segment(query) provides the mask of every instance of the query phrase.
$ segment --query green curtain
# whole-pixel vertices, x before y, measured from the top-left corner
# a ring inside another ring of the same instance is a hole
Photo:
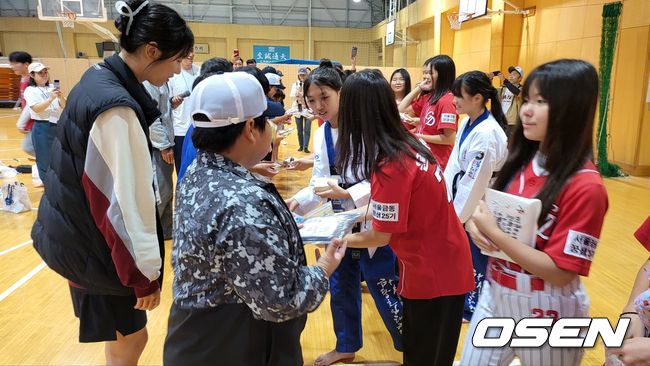
[[[619,18],[621,13],[622,5],[621,1],[604,5],[602,16],[603,20],[602,25],[599,74],[600,74],[600,94],[598,131],[597,146],[597,162],[599,171],[603,176],[610,177],[622,175],[620,168],[616,165],[609,162],[607,157],[608,135],[607,125],[608,117],[611,75],[618,31]]]

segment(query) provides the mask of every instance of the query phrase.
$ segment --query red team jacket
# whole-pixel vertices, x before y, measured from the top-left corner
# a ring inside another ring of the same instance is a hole
[[[437,164],[431,164],[421,158],[417,161],[406,156],[395,161],[382,163],[379,171],[371,176],[371,205],[373,217],[373,228],[378,231],[392,234],[389,244],[398,258],[400,275],[398,293],[406,299],[430,299],[438,297],[464,294],[474,289],[472,263],[467,236],[456,214],[445,186],[442,171]]]

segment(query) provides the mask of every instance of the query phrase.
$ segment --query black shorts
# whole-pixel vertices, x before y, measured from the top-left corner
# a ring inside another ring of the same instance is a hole
[[[117,340],[116,331],[125,336],[134,333],[142,329],[146,326],[147,320],[146,311],[138,310],[133,308],[137,300],[135,295],[122,296],[91,294],[76,288],[70,287],[72,300],[75,316],[80,319],[79,338],[79,342],[85,343],[90,342],[96,342],[113,341]]]

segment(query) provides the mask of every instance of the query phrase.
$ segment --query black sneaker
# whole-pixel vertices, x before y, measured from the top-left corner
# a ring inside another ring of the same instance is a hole
[[[306,148],[304,148],[303,151],[305,153],[310,153],[310,151]]]
[[[296,151],[302,152],[303,150],[303,148],[302,147],[298,147],[300,148]]]

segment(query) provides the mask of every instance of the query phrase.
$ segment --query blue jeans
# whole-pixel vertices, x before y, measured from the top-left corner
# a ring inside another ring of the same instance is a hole
[[[345,254],[339,266],[330,278],[331,306],[334,328],[337,340],[336,345],[336,351],[343,353],[350,353],[358,351],[362,346],[361,295],[361,278],[362,274],[381,317],[392,338],[394,346],[397,350],[402,351],[402,320],[403,314],[401,298],[396,293],[398,278],[396,271],[396,258],[390,246],[377,247],[377,250],[371,259],[367,249],[348,249]]]
[[[51,152],[50,152],[56,131],[56,124],[48,121],[35,120],[31,133],[32,141],[36,158],[36,163],[40,179],[44,182],[45,180],[45,174],[50,164],[51,156]]]
[[[297,127],[297,134],[299,146],[302,149],[308,149],[309,145],[310,136],[311,130],[311,125],[312,121],[306,118],[301,116],[302,117],[296,117],[295,119]]]

